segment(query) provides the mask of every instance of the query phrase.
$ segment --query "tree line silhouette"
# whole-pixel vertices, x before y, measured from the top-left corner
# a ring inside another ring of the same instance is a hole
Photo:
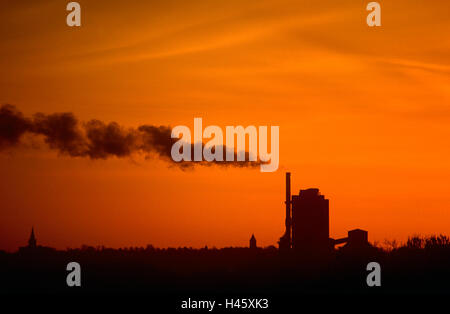
[[[175,248],[135,247],[116,249],[104,247],[83,246],[75,249],[59,250],[42,246],[24,247],[13,253],[0,251],[0,276],[2,280],[1,293],[43,292],[60,293],[74,293],[65,283],[66,264],[76,260],[82,267],[82,286],[76,293],[94,292],[173,293],[235,293],[243,293],[281,295],[288,293],[362,293],[449,292],[448,283],[450,279],[450,238],[443,235],[425,237],[417,236],[410,237],[403,245],[392,244],[384,247],[371,244],[365,248],[339,247],[325,254],[318,255],[304,254],[292,251],[284,254],[272,245],[264,248],[230,247],[217,249],[205,247],[200,249],[184,247]],[[382,286],[373,288],[366,285],[366,265],[374,261],[381,265]]]

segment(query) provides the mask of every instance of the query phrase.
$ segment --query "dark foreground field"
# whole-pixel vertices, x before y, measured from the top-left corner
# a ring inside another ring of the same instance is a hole
[[[445,236],[425,239],[413,238],[406,245],[388,252],[374,247],[357,250],[342,249],[319,255],[297,253],[282,254],[273,247],[252,250],[247,248],[203,249],[156,249],[152,247],[119,250],[87,247],[80,249],[61,251],[40,247],[30,250],[26,249],[15,253],[0,252],[0,295],[13,297],[22,296],[97,297],[108,296],[108,300],[130,297],[146,300],[155,306],[165,306],[179,311],[182,300],[216,300],[217,303],[232,299],[256,299],[267,298],[271,305],[267,311],[282,307],[294,307],[306,301],[317,300],[340,301],[354,298],[367,299],[371,302],[381,297],[424,296],[445,295],[450,294],[450,246]],[[81,267],[81,287],[67,287],[66,278],[69,273],[66,269],[67,263],[76,261]],[[369,272],[365,268],[369,262],[378,262],[381,267],[381,287],[368,287],[366,281]]]

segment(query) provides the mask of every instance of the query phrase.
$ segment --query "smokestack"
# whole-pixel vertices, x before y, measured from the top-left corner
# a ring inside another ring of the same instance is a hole
[[[285,234],[288,242],[287,242],[290,248],[291,244],[291,182],[290,178],[291,174],[292,173],[288,172],[286,174],[286,202],[285,200],[286,208],[286,221],[285,219],[286,232]]]

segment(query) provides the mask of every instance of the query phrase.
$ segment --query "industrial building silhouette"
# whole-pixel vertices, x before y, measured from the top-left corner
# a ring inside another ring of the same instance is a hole
[[[325,253],[331,250],[337,245],[344,244],[348,248],[363,248],[368,246],[368,232],[364,230],[358,229],[350,230],[347,237],[338,239],[329,238],[329,200],[322,195],[317,188],[312,188],[300,191],[298,195],[291,195],[291,175],[288,171],[286,174],[286,198],[285,203],[286,207],[285,232],[278,242],[280,251],[289,251],[315,253]]]

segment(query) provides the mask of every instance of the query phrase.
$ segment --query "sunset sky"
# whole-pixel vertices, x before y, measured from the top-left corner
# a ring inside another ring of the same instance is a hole
[[[147,159],[139,155],[130,158],[99,160],[62,155],[49,149],[41,138],[25,138],[18,147],[0,152],[0,249],[12,251],[26,244],[32,225],[39,244],[63,249],[84,244],[120,247],[153,245],[159,247],[246,246],[253,232],[260,246],[275,245],[284,230],[284,173],[291,171],[293,192],[316,186],[330,201],[330,237],[344,237],[350,229],[359,228],[369,230],[369,240],[382,242],[386,239],[406,240],[408,235],[450,234],[450,35],[450,1],[381,0],[381,27],[369,28],[366,23],[368,1],[233,0],[221,1],[81,1],[82,27],[66,26],[67,1],[55,0],[16,1],[8,0],[0,2],[0,104],[13,104],[28,117],[36,113],[72,112],[82,121],[97,119],[107,122],[115,121],[128,128],[145,124],[193,127],[193,117],[202,117],[204,125],[280,126],[280,167],[275,173],[261,173],[258,168],[198,167],[184,171],[156,158]]]

